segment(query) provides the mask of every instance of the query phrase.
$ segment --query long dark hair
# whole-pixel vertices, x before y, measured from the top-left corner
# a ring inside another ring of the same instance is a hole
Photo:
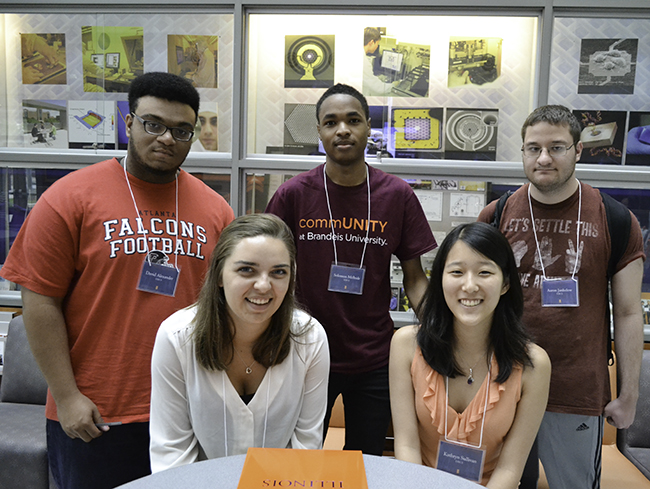
[[[454,357],[454,317],[445,300],[442,285],[443,272],[450,250],[457,241],[462,241],[472,249],[497,264],[509,289],[500,298],[494,312],[489,336],[490,348],[498,363],[499,371],[496,381],[502,383],[508,379],[515,364],[522,365],[532,365],[527,349],[530,339],[521,321],[523,310],[523,296],[513,252],[506,238],[495,228],[485,223],[478,222],[461,225],[452,230],[445,239],[439,249],[433,263],[430,282],[417,311],[422,324],[417,333],[417,342],[427,363],[439,373],[452,378],[463,374]]]
[[[212,255],[209,268],[197,302],[197,312],[193,322],[194,326],[193,339],[195,343],[197,360],[207,370],[224,370],[232,360],[234,353],[233,341],[235,333],[228,311],[223,287],[219,287],[223,274],[225,261],[230,257],[234,249],[243,239],[259,236],[266,236],[281,240],[288,250],[290,259],[290,280],[288,290],[279,308],[272,317],[270,324],[254,345],[252,351],[255,361],[267,368],[280,363],[286,358],[290,350],[291,326],[295,304],[294,299],[296,260],[296,249],[291,231],[282,220],[272,214],[252,214],[239,217],[230,223],[223,231]]]

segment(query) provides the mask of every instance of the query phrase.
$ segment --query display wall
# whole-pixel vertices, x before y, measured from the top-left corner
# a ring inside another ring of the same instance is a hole
[[[126,141],[119,137],[128,81],[142,71],[171,71],[194,80],[204,102],[195,142],[184,166],[227,197],[237,214],[263,210],[271,194],[285,180],[324,161],[315,136],[315,103],[329,84],[340,82],[354,85],[366,94],[371,105],[372,135],[367,161],[412,183],[423,201],[439,208],[441,218],[429,220],[439,238],[454,224],[474,217],[453,215],[453,205],[474,194],[486,203],[503,188],[517,187],[525,181],[521,165],[521,123],[533,108],[548,102],[568,105],[583,121],[592,146],[576,169],[580,179],[597,187],[610,189],[621,201],[626,199],[643,225],[650,229],[650,159],[645,151],[650,142],[644,127],[650,127],[650,91],[647,86],[650,67],[650,8],[644,0],[594,0],[587,11],[579,0],[476,0],[472,2],[411,0],[398,5],[388,1],[323,2],[314,0],[208,2],[200,0],[179,6],[167,0],[132,3],[123,0],[89,5],[79,0],[70,0],[59,6],[31,0],[19,4],[0,1],[0,230],[5,253],[30,208],[53,177],[109,157],[124,155]],[[54,61],[34,48],[39,37],[63,56]],[[0,293],[0,305],[20,303],[16,292]],[[376,43],[366,43],[366,28],[378,31]],[[439,188],[435,182],[450,182],[451,188]],[[202,123],[206,143],[199,141]]]

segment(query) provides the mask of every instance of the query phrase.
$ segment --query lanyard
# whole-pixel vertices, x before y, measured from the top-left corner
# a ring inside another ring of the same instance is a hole
[[[547,280],[543,259],[541,253],[533,214],[532,201],[531,199],[530,184],[528,190],[528,199],[532,225],[537,252],[544,280]],[[578,214],[576,229],[577,227],[576,236],[576,257],[572,274],[570,279],[575,280],[575,274],[577,270],[578,260],[578,254],[580,247],[580,240],[581,196],[582,198],[581,189],[581,185],[578,180],[579,199]]]
[[[325,170],[327,165],[323,165],[324,186],[326,197],[330,220],[330,224],[332,232],[332,242],[334,250],[334,256],[335,264],[338,265],[336,242],[334,238],[335,234],[333,223],[333,218],[327,185],[326,174]],[[368,168],[366,164],[366,180],[367,184],[368,208],[368,215],[366,223],[366,238],[364,241],[364,247],[359,268],[363,268],[363,263],[368,242],[369,232],[370,211],[371,207],[370,188]]]
[[[488,371],[486,392],[483,415],[482,419],[480,436],[478,445],[474,445],[456,440],[449,440],[448,435],[448,421],[449,399],[448,376],[445,377],[446,385],[446,399],[445,422],[445,428],[444,433],[446,441],[474,448],[479,448],[482,446],[485,418],[489,396],[489,392],[491,380],[491,370],[493,354],[491,354]]]
[[[126,181],[136,212],[136,221],[138,225],[138,234],[146,234],[142,222],[136,201],[127,173],[127,156],[125,156],[123,161],[124,163],[124,173]],[[179,221],[178,217],[179,213],[178,208],[178,171],[175,177],[175,193],[176,227],[175,246],[175,251],[178,243],[179,225]],[[145,235],[145,246],[147,254],[147,259],[151,264],[151,259],[149,255],[148,241]],[[177,262],[178,254],[174,251],[175,262],[174,267],[178,270]]]

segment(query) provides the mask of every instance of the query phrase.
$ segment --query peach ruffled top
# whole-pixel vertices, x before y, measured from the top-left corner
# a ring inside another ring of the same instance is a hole
[[[496,359],[492,358],[491,375],[488,394],[488,380],[487,375],[474,398],[463,412],[459,413],[446,405],[446,396],[445,377],[433,370],[425,361],[418,346],[411,367],[411,373],[415,396],[415,405],[418,421],[423,464],[435,468],[437,461],[439,440],[444,440],[445,410],[447,410],[447,438],[451,441],[459,441],[477,446],[481,437],[482,418],[485,412],[482,448],[486,451],[483,476],[481,484],[486,485],[498,462],[499,455],[506,436],[513,422],[521,393],[521,379],[523,371],[521,367],[515,367],[507,381],[498,385],[494,381],[498,374],[498,365]],[[487,407],[484,405],[487,393]]]

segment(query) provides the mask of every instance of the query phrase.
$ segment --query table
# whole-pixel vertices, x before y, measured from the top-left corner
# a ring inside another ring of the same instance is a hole
[[[228,457],[213,459],[171,469],[119,486],[119,489],[177,489],[183,487],[188,487],[194,489],[237,489],[239,479],[245,460],[246,455],[237,455]],[[363,455],[369,489],[391,489],[398,488],[421,489],[476,489],[482,486],[453,475],[432,468],[396,460],[391,458],[368,455]]]

